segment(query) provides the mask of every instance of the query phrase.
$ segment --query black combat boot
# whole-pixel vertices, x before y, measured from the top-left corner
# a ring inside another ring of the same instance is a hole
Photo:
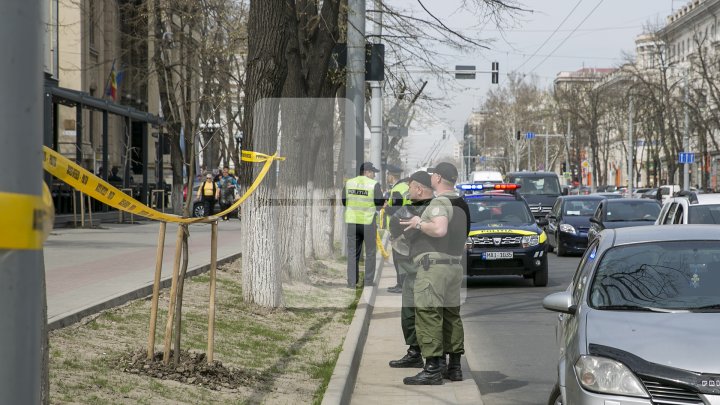
[[[449,363],[447,368],[443,375],[448,380],[455,381],[461,381],[463,380],[460,360],[461,354],[457,353],[449,353]]]
[[[402,380],[405,385],[443,385],[443,379],[440,364],[440,357],[428,357],[423,371],[412,377],[407,377]]]
[[[424,364],[420,350],[420,348],[416,346],[410,346],[407,351],[407,354],[402,358],[398,360],[393,360],[389,362],[390,367],[395,368],[422,368]]]

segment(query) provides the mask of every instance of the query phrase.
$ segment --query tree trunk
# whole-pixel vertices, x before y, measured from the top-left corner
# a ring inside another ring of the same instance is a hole
[[[243,141],[250,149],[269,154],[274,153],[277,148],[278,114],[279,107],[277,102],[282,93],[287,71],[285,53],[287,42],[287,14],[285,8],[289,6],[287,0],[251,0],[249,9],[248,30],[248,49],[246,103],[243,122],[245,137]],[[282,294],[278,270],[276,217],[272,211],[271,199],[276,193],[276,177],[274,168],[268,172],[265,180],[248,199],[243,210],[243,219],[241,227],[242,237],[241,242],[243,258],[243,296],[246,301],[267,307],[278,307],[282,305]],[[259,164],[242,166],[241,180],[245,186],[260,172]]]

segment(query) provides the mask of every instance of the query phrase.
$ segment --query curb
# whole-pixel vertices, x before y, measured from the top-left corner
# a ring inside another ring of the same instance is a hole
[[[373,310],[379,282],[385,258],[380,254],[376,260],[376,273],[373,287],[365,287],[357,305],[353,319],[350,325],[332,375],[321,404],[326,405],[346,404],[350,402],[357,378],[357,373],[368,333],[369,325]],[[383,234],[383,246],[387,246],[388,236]]]
[[[111,297],[103,302],[92,304],[78,310],[57,315],[48,320],[48,330],[50,331],[66,327],[75,323],[86,317],[100,312],[107,309],[116,307],[137,299],[145,298],[151,296],[153,291],[153,282],[129,292],[121,293]],[[209,264],[197,266],[187,270],[186,277],[189,278],[209,271],[211,265]],[[217,267],[233,261],[241,257],[241,253],[237,253],[217,259]],[[165,289],[171,287],[172,277],[169,276],[160,280],[160,288]]]

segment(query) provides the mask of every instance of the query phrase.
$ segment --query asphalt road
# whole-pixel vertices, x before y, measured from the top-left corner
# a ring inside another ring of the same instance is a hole
[[[467,299],[462,309],[467,359],[474,378],[480,389],[484,405],[531,405],[545,404],[556,378],[556,368],[557,350],[555,340],[555,325],[557,314],[544,310],[541,304],[543,298],[550,293],[564,290],[570,281],[581,257],[558,257],[552,252],[549,256],[550,279],[547,288],[533,287],[531,280],[525,280],[521,277],[477,277],[468,279]]]

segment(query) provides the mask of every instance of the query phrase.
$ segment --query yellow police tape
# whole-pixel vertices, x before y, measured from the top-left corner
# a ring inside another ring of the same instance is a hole
[[[384,259],[388,259],[390,255],[389,254],[385,249],[382,242],[382,238],[381,237],[378,229],[376,229],[376,242],[377,250],[380,252]]]
[[[43,183],[43,196],[0,192],[0,241],[0,249],[15,250],[40,250],[52,227],[54,212],[51,195],[47,185]]]
[[[194,218],[188,218],[156,211],[122,192],[116,188],[50,148],[44,147],[44,160],[43,164],[46,171],[65,183],[105,204],[130,213],[151,219],[168,222],[185,223],[212,222],[225,215],[237,209],[261,183],[275,160],[285,160],[276,154],[269,155],[248,151],[242,151],[242,161],[265,163],[258,176],[242,197],[237,200],[228,208],[212,217]],[[0,248],[4,246],[0,242]]]

